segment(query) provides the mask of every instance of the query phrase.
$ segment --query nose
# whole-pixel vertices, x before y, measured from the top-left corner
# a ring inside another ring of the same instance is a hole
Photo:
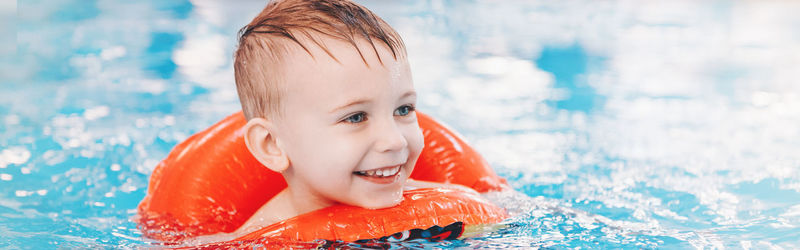
[[[389,152],[402,150],[404,148],[409,144],[406,138],[403,133],[402,129],[392,117],[381,124],[377,130],[375,136],[376,136],[375,149],[379,152]]]

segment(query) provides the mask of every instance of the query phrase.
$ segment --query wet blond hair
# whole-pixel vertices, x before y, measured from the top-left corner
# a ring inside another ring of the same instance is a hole
[[[405,58],[406,54],[405,47],[398,33],[384,21],[363,6],[346,0],[273,0],[248,24],[239,31],[239,42],[234,57],[235,82],[244,114],[247,119],[282,114],[280,98],[282,94],[283,85],[289,83],[291,79],[285,79],[282,65],[289,50],[289,46],[298,46],[313,57],[307,46],[313,45],[322,48],[329,56],[338,61],[319,39],[319,34],[352,44],[366,65],[367,62],[363,53],[375,53],[382,64],[375,43],[386,45],[390,50],[394,59]],[[359,39],[365,40],[371,45],[372,51],[362,51],[355,42]]]

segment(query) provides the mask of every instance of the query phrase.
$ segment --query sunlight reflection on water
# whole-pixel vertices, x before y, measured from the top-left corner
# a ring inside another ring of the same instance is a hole
[[[508,229],[455,245],[494,247],[676,247],[797,248],[800,235],[800,154],[796,154],[800,137],[800,85],[796,83],[800,65],[800,2],[690,2],[580,1],[555,3],[526,1],[419,1],[372,1],[364,3],[394,26],[405,39],[422,109],[461,132],[525,198],[497,198],[512,210],[521,209]],[[176,143],[240,108],[233,83],[231,61],[236,31],[262,8],[263,1],[239,1],[235,4],[207,0],[122,2],[116,1],[79,2],[66,0],[49,2],[23,1],[17,6],[17,56],[0,60],[0,203],[0,243],[21,246],[134,246],[147,243],[129,220],[146,190],[148,174]]]

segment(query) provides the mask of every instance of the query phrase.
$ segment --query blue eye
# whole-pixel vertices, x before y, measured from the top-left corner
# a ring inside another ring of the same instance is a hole
[[[354,114],[344,119],[343,121],[350,123],[360,123],[366,120],[366,113],[360,112],[355,114]]]
[[[394,115],[399,116],[406,116],[408,115],[416,109],[411,105],[404,105],[398,108],[394,111]]]

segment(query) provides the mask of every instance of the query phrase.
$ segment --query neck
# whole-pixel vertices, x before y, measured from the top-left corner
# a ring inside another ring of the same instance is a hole
[[[293,215],[285,219],[287,219],[299,215],[330,206],[334,204],[334,202],[320,197],[311,193],[307,189],[301,188],[295,188],[287,187],[287,189],[281,192],[287,202],[283,203],[287,206],[285,210]]]
[[[293,168],[290,166],[287,170],[282,173],[284,178],[287,182],[287,188],[280,193],[283,207],[281,210],[288,212],[287,216],[284,220],[289,218],[333,205],[335,202],[329,199],[324,198],[310,189],[307,184],[297,180],[294,176]]]
[[[310,189],[306,183],[298,180],[294,175],[293,167],[291,166],[282,173],[282,174],[287,183],[287,188],[280,192],[275,198],[281,198],[276,203],[280,204],[281,209],[283,217],[281,220],[287,219],[316,210],[331,206],[337,202],[324,198]]]

